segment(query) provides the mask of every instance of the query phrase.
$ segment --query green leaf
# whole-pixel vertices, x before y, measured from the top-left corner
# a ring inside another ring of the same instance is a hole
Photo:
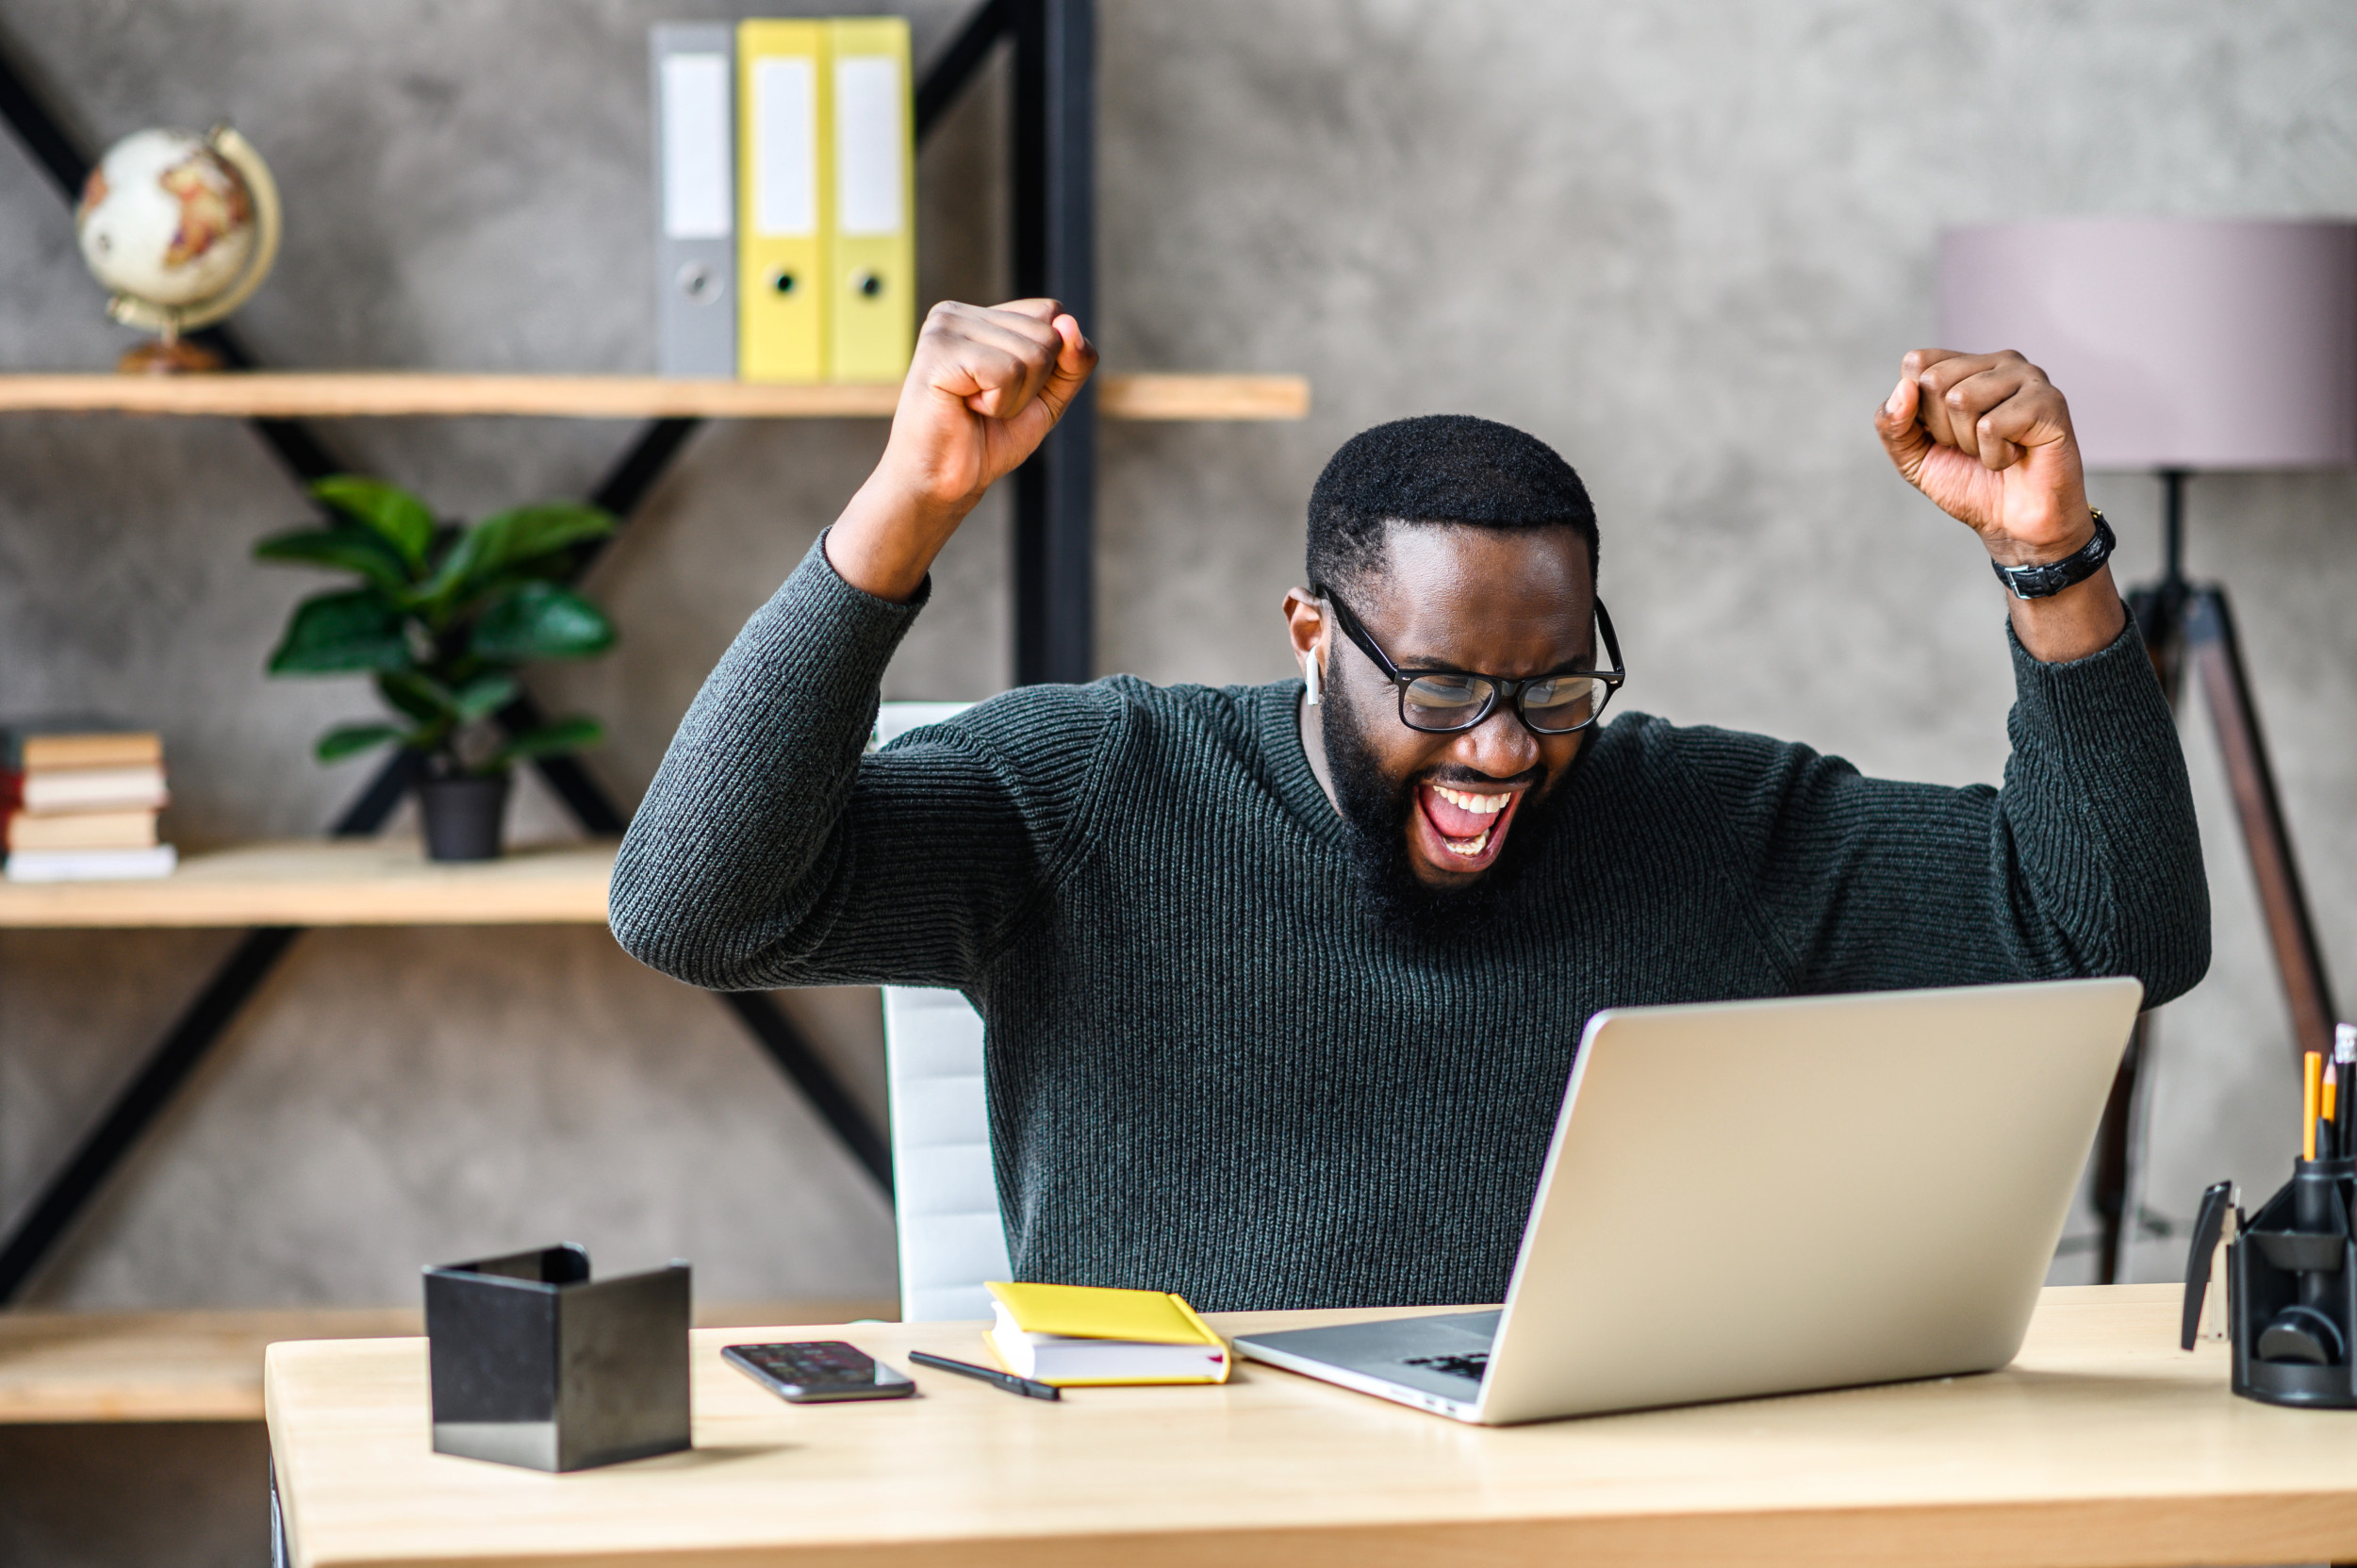
[[[493,515],[476,525],[472,533],[486,539],[480,569],[486,572],[550,553],[585,540],[609,536],[617,526],[615,516],[597,507],[581,503],[558,503],[519,508]]]
[[[414,670],[401,669],[382,672],[376,678],[377,689],[390,706],[421,723],[454,718],[458,711],[455,700],[442,684]]]
[[[506,663],[585,657],[605,652],[616,640],[615,628],[601,609],[581,595],[552,584],[531,580],[491,606],[474,626],[470,647],[476,656]]]
[[[311,493],[338,511],[369,528],[388,542],[412,571],[424,564],[435,535],[435,522],[430,509],[415,495],[381,481],[355,474],[341,474],[321,479],[310,486]]]
[[[380,536],[362,528],[339,526],[322,530],[300,530],[273,536],[259,542],[254,550],[258,559],[354,571],[380,587],[396,591],[406,586],[409,577],[402,560]]]
[[[507,675],[496,673],[480,677],[467,685],[454,694],[454,708],[461,718],[470,721],[481,719],[498,711],[515,699],[519,689],[517,682]]]
[[[374,589],[367,588],[313,596],[298,605],[287,632],[266,666],[271,674],[314,674],[401,669],[411,663],[400,613]]]
[[[460,533],[443,554],[432,577],[416,591],[420,603],[439,602],[445,606],[466,596],[470,586],[479,586],[481,579],[490,574],[481,567],[482,553],[488,542],[480,526]]]
[[[609,536],[618,524],[613,515],[596,507],[576,503],[551,503],[497,513],[470,528],[444,555],[425,591],[430,597],[453,603],[487,591],[502,573],[525,563],[536,563],[581,541]],[[535,564],[519,575],[544,575]]]
[[[495,773],[519,761],[580,750],[599,743],[604,736],[600,721],[585,716],[571,716],[514,736],[477,770]]]
[[[394,726],[380,723],[340,725],[324,734],[316,744],[315,756],[321,764],[329,764],[380,745],[402,740],[404,733]]]

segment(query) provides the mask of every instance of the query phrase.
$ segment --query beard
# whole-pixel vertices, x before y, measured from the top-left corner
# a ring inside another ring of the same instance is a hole
[[[1555,803],[1562,778],[1547,781],[1522,800],[1495,861],[1474,880],[1460,885],[1430,885],[1418,877],[1408,843],[1409,814],[1417,809],[1417,778],[1394,779],[1382,772],[1352,706],[1330,696],[1321,706],[1321,729],[1337,805],[1345,824],[1348,857],[1377,923],[1424,945],[1488,938],[1518,906],[1517,892],[1560,826]],[[1588,750],[1583,745],[1571,767]]]

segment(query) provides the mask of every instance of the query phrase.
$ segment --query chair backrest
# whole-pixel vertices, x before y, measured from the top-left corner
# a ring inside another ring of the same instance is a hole
[[[885,986],[882,995],[903,1321],[989,1318],[994,1309],[983,1280],[1009,1278],[1010,1266],[990,1153],[983,1087],[983,1020],[961,993],[940,988]],[[887,744],[908,729],[947,718],[966,703],[888,702],[882,705],[876,727],[878,744]]]

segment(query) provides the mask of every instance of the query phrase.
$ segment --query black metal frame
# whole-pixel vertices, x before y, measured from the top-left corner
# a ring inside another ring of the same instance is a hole
[[[1401,668],[1376,641],[1357,616],[1329,587],[1313,585],[1312,592],[1333,609],[1337,625],[1395,687],[1400,720],[1407,728],[1428,734],[1458,734],[1476,728],[1504,702],[1511,702],[1521,722],[1535,735],[1573,734],[1594,724],[1626,677],[1612,621],[1600,597],[1591,601],[1596,626],[1610,665],[1601,668],[1560,670],[1537,676],[1515,678],[1445,667]],[[1409,692],[1420,678],[1435,676],[1482,682],[1490,686],[1490,694],[1473,718],[1442,728],[1416,724],[1409,715]],[[1529,687],[1575,675],[1589,676],[1601,682],[1606,693],[1581,723],[1563,730],[1542,730],[1531,722],[1525,703]]]
[[[1014,42],[1016,75],[1013,131],[1015,272],[1020,292],[1054,294],[1085,322],[1094,309],[1094,0],[985,0],[916,89],[915,134],[924,139],[1001,41]],[[298,927],[250,930],[0,1242],[0,1305],[15,1299],[302,933]],[[1015,612],[1017,681],[1086,680],[1091,665],[1096,415],[1093,394],[1085,393],[1016,479]],[[768,993],[730,993],[721,999],[887,1195],[892,1184],[888,1141]],[[71,204],[77,197],[91,162],[35,91],[0,40],[0,116]],[[592,491],[591,501],[627,520],[702,422],[676,417],[650,421]],[[621,833],[628,818],[575,757],[540,759],[539,773],[587,833]],[[258,418],[248,421],[295,479],[305,482],[346,469],[300,420]],[[366,836],[380,829],[408,787],[416,759],[404,753],[389,761],[330,830],[337,836]],[[193,336],[237,370],[257,363],[232,332],[216,327]],[[538,723],[538,709],[526,695],[497,717],[512,730]]]

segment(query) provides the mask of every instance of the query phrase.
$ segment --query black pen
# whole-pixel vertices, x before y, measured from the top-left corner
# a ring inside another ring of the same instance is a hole
[[[2357,1026],[2340,1022],[2336,1027],[2334,1056],[2339,1081],[2336,1110],[2334,1156],[2344,1159],[2357,1154],[2357,1106],[2351,1103],[2357,1097]]]
[[[1030,1397],[1052,1401],[1061,1399],[1060,1391],[1054,1386],[1022,1378],[1010,1373],[922,1351],[910,1351],[907,1358],[914,1363],[942,1370],[985,1381],[1007,1392]]]

